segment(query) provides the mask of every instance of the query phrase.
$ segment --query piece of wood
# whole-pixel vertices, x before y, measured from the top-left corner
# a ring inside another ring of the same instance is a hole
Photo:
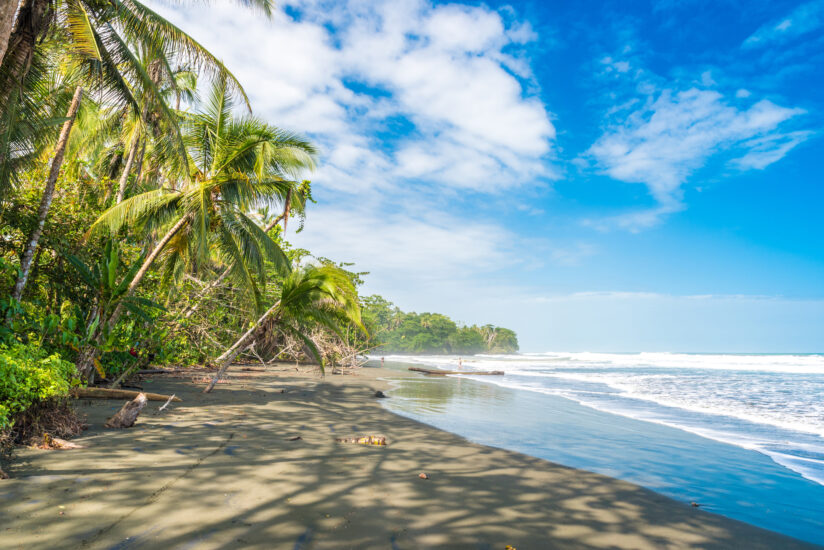
[[[44,440],[42,444],[37,446],[42,449],[56,449],[60,450],[79,449],[85,448],[84,446],[59,438],[50,436],[49,434],[44,434]]]
[[[91,398],[114,399],[133,399],[142,393],[148,401],[165,401],[172,397],[171,401],[179,402],[182,400],[178,397],[160,394],[142,392],[116,389],[111,389],[91,387],[85,388],[76,388],[72,390],[72,395],[77,398]]]
[[[136,375],[163,374],[170,373],[174,373],[177,371],[170,369],[154,368],[156,369],[140,369],[135,372]]]
[[[163,411],[172,401],[176,396],[173,394],[174,395],[170,396],[166,403],[159,408],[158,411]]]
[[[146,395],[140,392],[133,400],[128,402],[113,416],[103,425],[108,428],[128,428],[134,425],[139,414],[148,402]]]
[[[505,371],[455,371],[437,370],[414,367],[409,367],[408,370],[433,375],[504,375]]]

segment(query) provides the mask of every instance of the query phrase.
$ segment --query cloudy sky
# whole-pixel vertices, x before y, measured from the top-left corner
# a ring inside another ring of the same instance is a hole
[[[464,323],[494,323],[518,330],[524,350],[824,352],[824,244],[821,131],[824,96],[824,1],[696,0],[471,3],[394,0],[283,1],[272,20],[222,0],[206,8],[155,1],[153,5],[220,57],[244,84],[256,114],[277,125],[310,135],[321,147],[321,165],[312,178],[317,199],[302,233],[288,237],[296,244],[369,272],[365,292],[382,294],[406,310],[443,312]]]

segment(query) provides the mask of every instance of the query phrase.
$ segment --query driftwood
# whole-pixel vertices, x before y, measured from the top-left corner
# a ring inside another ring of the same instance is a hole
[[[420,372],[431,375],[505,375],[504,371],[458,371],[436,370],[414,367],[409,367],[408,370],[413,371]]]
[[[128,428],[134,425],[139,414],[146,405],[148,401],[145,394],[139,393],[133,400],[128,402],[113,416],[103,425],[108,428]]]
[[[216,369],[206,366],[202,367],[185,367],[141,369],[136,371],[135,374],[140,375],[167,374],[198,374],[214,372]]]
[[[133,391],[116,389],[109,389],[103,388],[89,387],[87,388],[76,388],[72,390],[72,396],[79,398],[123,399],[132,399],[142,394],[148,401],[166,401],[170,399],[177,402],[182,401],[178,397],[160,394]]]
[[[175,371],[170,369],[156,368],[151,369],[139,369],[134,373],[137,375],[163,374],[168,373],[174,373]]]
[[[159,408],[158,411],[163,411],[172,401],[176,396],[173,394],[174,395],[170,396],[166,403]]]
[[[83,446],[57,437],[53,437],[48,433],[44,434],[42,443],[35,445],[37,448],[50,450],[49,449],[67,450],[72,449],[81,449],[85,447]]]

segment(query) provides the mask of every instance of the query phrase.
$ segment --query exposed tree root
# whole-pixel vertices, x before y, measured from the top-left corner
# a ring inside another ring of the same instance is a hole
[[[69,438],[80,434],[87,426],[83,419],[66,399],[58,399],[38,403],[16,416],[14,425],[6,435],[8,444],[31,445],[36,445],[42,442],[46,434],[51,437]]]

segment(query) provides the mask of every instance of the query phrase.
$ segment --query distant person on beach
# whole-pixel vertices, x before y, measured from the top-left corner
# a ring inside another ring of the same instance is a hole
[[[381,365],[383,368],[384,364],[384,357],[381,357]]]
[[[463,358],[459,357],[458,366],[459,369],[462,369],[462,359]]]

